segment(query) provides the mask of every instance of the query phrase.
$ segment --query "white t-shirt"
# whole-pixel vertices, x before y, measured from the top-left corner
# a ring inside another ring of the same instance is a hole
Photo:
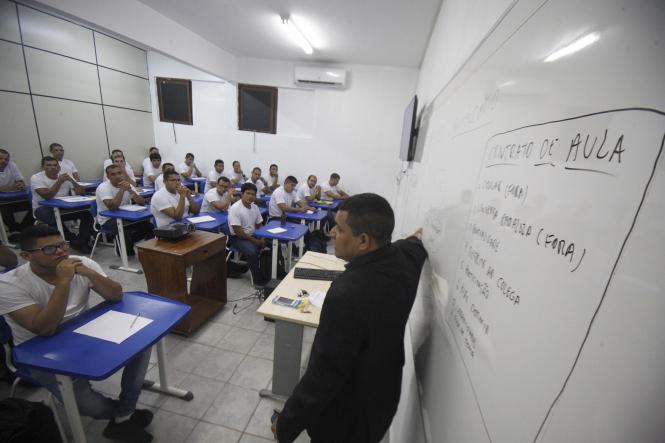
[[[103,180],[107,182],[108,178],[106,174],[106,167],[112,164],[112,160],[108,159],[107,158],[104,162],[103,169]],[[131,166],[127,163],[126,162],[125,169],[125,170],[130,179],[135,179],[134,171],[133,170]]]
[[[236,173],[235,171],[231,171],[228,176],[232,183],[236,184],[240,184],[244,183],[245,179],[243,173]]]
[[[145,172],[148,167],[152,165],[152,163],[149,156],[145,158],[144,159],[142,162],[142,170]]]
[[[250,183],[255,185],[257,189],[256,197],[258,198],[266,194],[263,190],[265,186],[262,180],[258,178],[257,182],[253,182],[250,177],[245,183]]]
[[[78,172],[78,171],[75,165],[71,160],[63,158],[62,161],[59,161],[60,169],[60,174],[65,173],[69,174],[72,178],[75,178],[73,174]]]
[[[330,182],[326,182],[322,184],[321,185],[321,194],[320,199],[326,201],[331,201],[334,199],[333,198],[325,194],[328,190],[334,193],[339,195],[339,190],[341,190],[342,189],[338,186],[340,185],[332,186],[328,183]]]
[[[229,191],[225,192],[224,195],[218,195],[217,188],[213,188],[206,192],[204,196],[201,212],[221,212],[213,206],[211,202],[221,201],[229,197]]]
[[[249,209],[240,201],[238,201],[232,205],[228,213],[228,223],[231,235],[234,236],[235,234],[232,226],[241,226],[245,233],[252,235],[255,230],[255,226],[262,223],[263,220],[257,205],[252,203]]]
[[[30,263],[25,263],[14,270],[0,275],[0,292],[2,296],[0,300],[0,314],[8,314],[28,306],[38,304],[45,307],[50,299],[55,286],[48,283],[33,273],[30,267]],[[79,315],[88,308],[89,293],[93,285],[88,278],[76,273],[70,284],[70,293],[66,309],[61,323]],[[10,315],[5,315],[5,319],[12,331],[14,344],[17,345],[35,336],[36,335],[14,322]],[[86,257],[73,255],[69,258],[76,258],[81,260],[83,265],[106,277],[106,275],[98,264]]]
[[[210,182],[214,182],[216,187],[217,182],[220,177],[225,176],[225,172],[219,173],[213,168],[209,173],[208,173],[204,191],[206,193],[211,189]]]
[[[177,193],[172,194],[164,187],[158,191],[152,196],[150,209],[155,219],[157,228],[167,225],[175,220],[162,212],[162,210],[170,207],[175,208],[178,206],[180,195]],[[184,218],[189,212],[189,202],[185,197],[185,205],[183,215]]]
[[[106,181],[99,185],[95,191],[97,207],[97,220],[100,225],[104,224],[109,218],[98,214],[109,209],[103,200],[113,199],[120,190],[120,189],[112,185],[110,181]],[[131,194],[128,192],[124,192],[121,203],[121,205],[131,204]]]
[[[57,179],[52,179],[46,176],[45,172],[42,171],[33,175],[30,180],[30,184],[32,191],[32,205],[33,211],[40,206],[39,202],[45,200],[34,190],[47,188],[48,189],[53,186]],[[72,185],[70,181],[66,181],[61,184],[59,189],[54,197],[71,195]]]
[[[164,187],[163,180],[163,174],[160,173],[156,179],[155,180],[154,187],[155,185],[155,192],[163,188]]]
[[[278,204],[283,203],[288,207],[292,207],[298,200],[295,191],[289,193],[285,191],[284,187],[280,186],[272,193],[271,198],[269,204],[269,217],[281,217],[283,211],[279,208]]]
[[[314,190],[313,189],[309,187],[307,182],[304,182],[298,186],[297,193],[296,192],[297,197],[297,201],[302,201],[306,200],[306,198],[311,196]]]
[[[14,185],[16,181],[24,181],[24,178],[21,173],[17,166],[14,162],[10,160],[3,171],[0,171],[0,186]]]
[[[153,166],[151,162],[146,166],[144,166],[143,173],[143,186],[153,186],[154,184],[149,178],[150,174],[156,177],[160,175],[161,173],[161,166],[156,168]]]
[[[189,166],[184,162],[183,162],[177,166],[177,172],[181,174],[189,171]],[[189,177],[189,178],[200,177],[200,176],[201,175],[197,174],[196,169],[192,168],[192,173]]]

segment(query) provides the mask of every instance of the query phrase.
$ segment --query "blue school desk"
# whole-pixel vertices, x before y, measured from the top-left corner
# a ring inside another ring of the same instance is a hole
[[[287,252],[288,266],[290,270],[292,259],[292,243],[299,240],[304,237],[305,233],[308,231],[308,227],[304,225],[287,222],[283,225],[277,220],[271,220],[266,225],[254,231],[254,237],[272,239],[272,260],[271,279],[277,279],[277,267],[279,240],[288,242]],[[286,229],[286,231],[277,234],[269,232],[269,230],[278,227]],[[299,247],[299,257],[303,256],[302,241]]]
[[[28,201],[30,198],[30,191],[31,190],[27,189],[23,191],[0,192],[0,206],[4,205],[18,202],[23,201]],[[4,221],[0,215],[0,239],[4,245],[12,247],[15,246],[9,244],[5,228]]]

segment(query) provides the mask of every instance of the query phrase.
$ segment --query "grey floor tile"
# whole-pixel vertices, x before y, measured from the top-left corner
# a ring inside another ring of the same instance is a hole
[[[237,368],[232,376],[229,380],[229,383],[240,386],[257,390],[257,391],[265,387],[272,377],[273,362],[272,361],[250,356],[247,356]]]
[[[139,398],[139,403],[153,407],[162,407],[160,406],[172,396],[143,389]],[[170,386],[181,387],[184,379],[187,377],[188,373],[174,369],[171,367],[167,367],[167,380]],[[157,382],[159,382],[159,369],[155,366],[146,373],[146,380]]]
[[[271,335],[275,335],[275,323],[273,322],[266,322],[266,327],[264,331],[264,333],[270,334]]]
[[[239,443],[259,443],[274,442],[274,439],[266,439],[251,435],[247,434],[243,434],[243,435]]]
[[[188,401],[178,398],[170,397],[161,405],[161,409],[187,416],[191,418],[198,419],[202,418],[224,386],[223,382],[201,377],[190,373],[178,386],[192,392],[194,396],[193,400]]]
[[[244,354],[217,348],[210,348],[208,353],[197,365],[193,371],[194,374],[224,382],[229,380],[240,363],[244,359]]]
[[[173,368],[185,372],[190,372],[211,353],[214,349],[213,347],[188,341],[183,341],[175,346],[171,351],[167,353],[169,368]]]
[[[267,333],[263,333],[256,342],[252,348],[249,352],[249,355],[266,359],[272,360],[274,356],[274,336]]]
[[[187,440],[188,443],[237,443],[241,437],[241,432],[217,425],[203,422],[199,422],[190,435]]]
[[[163,443],[182,443],[186,442],[188,437],[191,433],[198,421],[191,418],[176,414],[160,409],[155,415],[152,424],[146,429],[154,435],[154,442]]]
[[[191,341],[212,346],[223,338],[230,330],[231,326],[226,324],[213,322],[209,322],[203,326],[193,335],[188,339]]]
[[[259,401],[258,391],[229,384],[226,384],[209,409],[203,418],[204,421],[228,427],[240,431],[244,430],[252,415]]]
[[[233,302],[229,302],[216,316],[211,319],[214,323],[221,323],[233,326],[240,320],[241,316],[233,313]]]
[[[215,346],[228,350],[245,354],[249,352],[257,341],[261,334],[260,332],[250,330],[237,327],[233,327],[222,339],[217,342]]]
[[[267,398],[262,398],[259,403],[245,431],[246,432],[251,434],[269,439],[272,439],[273,437],[270,425],[270,420],[274,409],[281,410],[285,404],[279,401]]]

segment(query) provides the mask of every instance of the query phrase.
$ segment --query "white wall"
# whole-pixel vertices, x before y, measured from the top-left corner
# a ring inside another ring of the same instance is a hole
[[[238,59],[238,77],[242,83],[260,84],[279,87],[277,135],[237,131],[237,94],[235,85],[210,76],[167,57],[151,52],[148,57],[151,80],[156,143],[166,158],[180,162],[186,152],[194,152],[200,167],[206,171],[210,169],[215,158],[222,158],[230,169],[232,160],[239,160],[247,173],[256,165],[265,171],[270,163],[278,163],[281,177],[294,174],[301,182],[312,172],[321,179],[327,178],[331,172],[338,172],[342,177],[342,184],[352,192],[375,191],[394,201],[396,185],[395,177],[401,166],[398,159],[402,112],[414,91],[417,71],[410,69],[354,65],[344,67],[350,71],[348,87],[343,90],[311,89],[296,88],[293,84],[293,63],[252,59]],[[193,126],[181,125],[175,125],[159,122],[154,89],[154,76],[164,76],[193,79]]]

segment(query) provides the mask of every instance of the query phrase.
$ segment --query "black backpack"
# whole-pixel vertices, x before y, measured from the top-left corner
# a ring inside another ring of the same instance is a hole
[[[306,233],[304,239],[305,247],[305,251],[310,251],[314,252],[327,253],[327,238],[322,230],[318,230]]]
[[[52,410],[41,402],[33,402],[17,398],[6,398],[0,402],[0,442],[21,443],[63,443],[58,428],[54,419]]]
[[[272,264],[272,249],[265,248],[260,252],[259,259],[259,267],[260,271],[263,281],[270,281],[272,278],[271,274]],[[278,246],[277,278],[277,279],[281,280],[286,276],[285,267],[285,261],[280,246]]]

